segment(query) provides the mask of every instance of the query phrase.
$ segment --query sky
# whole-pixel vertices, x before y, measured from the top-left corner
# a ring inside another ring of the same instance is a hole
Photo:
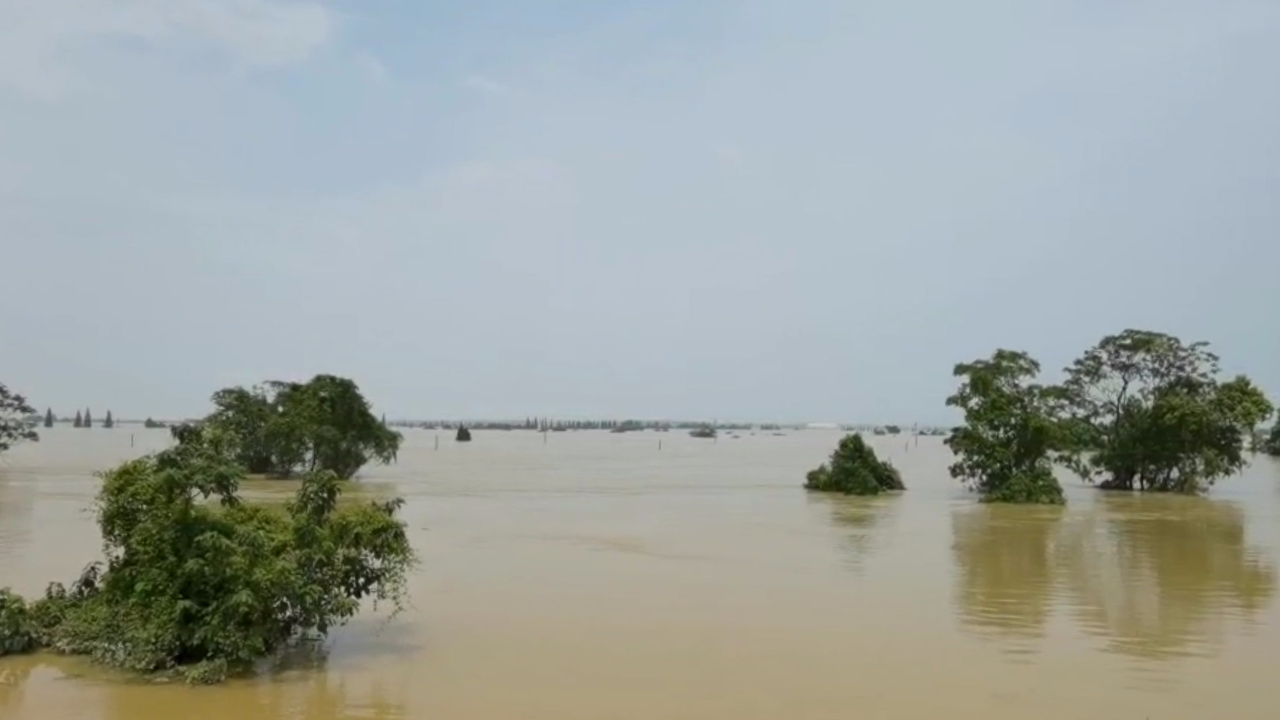
[[[950,423],[951,367],[1004,347],[1028,351],[1044,364],[1047,379],[1101,337],[1133,326],[1211,342],[1229,373],[1245,372],[1280,400],[1280,4],[1271,0],[970,0],[467,0],[0,0],[0,382],[63,415],[85,406],[121,417],[202,415],[217,387],[329,373],[352,377],[388,418],[609,417]]]

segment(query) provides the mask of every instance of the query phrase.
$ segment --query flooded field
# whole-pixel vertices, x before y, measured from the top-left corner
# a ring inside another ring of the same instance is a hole
[[[400,495],[421,566],[411,582],[412,607],[393,620],[368,612],[334,635],[324,658],[292,662],[274,673],[206,689],[143,683],[48,654],[0,661],[0,718],[6,720],[283,719],[564,720],[966,719],[1269,720],[1277,716],[1274,671],[1280,664],[1280,612],[1276,600],[1280,539],[1280,463],[1260,458],[1243,475],[1223,481],[1209,499],[1101,494],[1067,477],[1068,508],[983,507],[946,474],[950,456],[938,438],[871,438],[878,453],[893,460],[910,489],[900,496],[867,500],[809,495],[800,488],[805,472],[829,455],[840,434],[823,430],[699,440],[677,433],[552,433],[477,432],[471,444],[455,444],[450,434],[408,430],[397,465],[365,469],[359,493]],[[97,470],[168,443],[166,431],[124,427],[113,430],[57,428],[0,458],[0,584],[34,596],[51,580],[71,581],[100,551],[92,510]],[[270,502],[283,494],[282,486],[253,480],[247,493]]]

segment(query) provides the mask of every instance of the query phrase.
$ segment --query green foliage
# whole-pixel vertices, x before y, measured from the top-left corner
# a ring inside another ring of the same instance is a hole
[[[82,427],[87,428],[92,428],[92,421],[90,409],[86,408],[84,415],[83,423]]]
[[[251,473],[288,476],[296,472],[330,471],[347,480],[371,459],[386,463],[394,460],[402,438],[372,414],[368,403],[351,380],[320,374],[307,383],[270,382],[255,388],[226,388],[212,395],[215,410],[203,423],[210,429],[209,440]]]
[[[172,430],[179,443],[169,450],[125,463],[104,474],[97,509],[106,558],[105,566],[92,565],[69,591],[56,582],[30,609],[25,623],[40,645],[59,652],[86,655],[99,662],[139,673],[178,673],[191,682],[215,682],[297,641],[321,636],[354,615],[364,597],[400,606],[407,572],[415,560],[402,523],[396,519],[400,499],[338,509],[340,482],[331,470],[308,474],[285,511],[246,504],[237,495],[241,469],[228,461],[200,427],[183,426]],[[9,614],[23,621],[21,607]]]
[[[44,428],[52,428],[56,420],[55,416],[52,412],[51,408],[48,408],[44,420]]]
[[[455,440],[458,442],[470,442],[472,438],[470,430],[464,426],[460,426],[457,431]]]
[[[27,418],[36,412],[28,403],[24,396],[11,392],[4,384],[0,382],[0,453],[7,451],[16,443],[24,441],[38,441],[38,435],[34,429],[34,424]]]
[[[36,643],[29,610],[23,598],[4,588],[0,588],[0,657],[10,654],[20,654],[32,650]]]
[[[76,428],[80,428],[84,426],[83,423],[82,414],[78,410],[74,420],[73,426]]]
[[[945,442],[959,458],[950,468],[952,476],[967,483],[981,494],[984,501],[1001,502],[1062,504],[1064,500],[1062,489],[1052,473],[1051,456],[1064,442],[1063,426],[1055,419],[1055,409],[1060,398],[1060,391],[1031,382],[1039,373],[1040,365],[1026,353],[1000,349],[991,358],[957,365],[953,374],[964,379],[956,393],[947,399],[947,405],[963,409],[966,423],[954,429]]]
[[[109,429],[113,428],[115,423],[114,422],[112,414],[110,410],[108,410],[105,418],[103,423],[103,427]]]
[[[1111,489],[1198,493],[1206,491],[1217,479],[1238,471],[1245,463],[1246,442],[1256,426],[1270,416],[1272,409],[1264,394],[1243,375],[1225,382],[1218,380],[1218,358],[1201,342],[1186,344],[1174,336],[1147,331],[1129,330],[1104,338],[1068,368],[1064,385],[1066,417],[1074,433],[1067,464],[1085,479]]]
[[[1272,428],[1270,433],[1263,445],[1263,451],[1274,456],[1280,456],[1280,419]]]
[[[880,461],[871,447],[866,444],[859,434],[851,434],[842,439],[830,459],[829,464],[823,464],[806,475],[806,489],[818,491],[837,492],[852,495],[875,495],[885,491],[904,490],[905,486],[897,470],[887,461]]]
[[[167,426],[162,422],[156,421],[153,418],[149,417],[143,422],[144,428],[151,429],[163,428]]]

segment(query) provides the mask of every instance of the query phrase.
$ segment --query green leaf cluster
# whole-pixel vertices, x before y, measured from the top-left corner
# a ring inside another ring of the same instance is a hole
[[[234,387],[220,390],[211,397],[216,409],[202,422],[210,431],[210,443],[225,452],[250,473],[287,477],[299,472],[329,471],[344,479],[349,479],[370,460],[386,463],[394,460],[402,438],[377,418],[353,381],[330,375],[319,375],[305,383],[271,381],[255,388]]]
[[[875,495],[882,492],[906,489],[899,474],[889,461],[880,461],[874,451],[859,434],[851,434],[842,439],[826,464],[821,465],[807,474],[805,488],[813,491],[839,492],[849,495]]]
[[[24,599],[7,589],[0,589],[0,657],[11,654],[27,653],[35,647],[35,635],[30,612]]]
[[[969,483],[987,499],[1020,502],[1062,502],[1062,492],[1052,473],[1053,462],[1060,462],[1102,488],[1195,494],[1207,491],[1216,480],[1239,471],[1246,462],[1247,446],[1258,425],[1272,415],[1272,404],[1246,376],[1219,380],[1218,358],[1202,343],[1185,344],[1174,336],[1149,331],[1129,330],[1104,338],[1065,370],[1065,380],[1057,387],[1037,384],[1040,365],[1026,353],[1000,349],[989,359],[955,366],[955,376],[964,378],[960,389],[947,402],[965,412],[965,425],[955,429],[946,441],[959,458],[951,474]]]
[[[1078,429],[1066,463],[1083,478],[1104,488],[1196,494],[1207,491],[1217,479],[1233,474],[1245,465],[1248,440],[1257,426],[1271,416],[1272,406],[1263,393],[1245,376],[1219,381],[1218,357],[1209,351],[1206,343],[1185,344],[1171,335],[1133,329],[1106,337],[1066,369],[1064,417]]]
[[[402,523],[396,517],[399,499],[338,508],[341,485],[335,472],[321,470],[304,476],[297,495],[284,509],[245,504],[237,493],[242,471],[212,444],[205,428],[185,426],[173,430],[179,444],[169,450],[125,463],[104,474],[97,515],[104,542],[105,564],[93,564],[69,590],[55,582],[41,599],[27,606],[10,593],[0,594],[0,643],[20,651],[39,646],[58,652],[85,655],[103,663],[139,673],[176,673],[193,682],[215,682],[295,642],[320,637],[355,614],[364,598],[391,602],[398,610],[414,556]]]
[[[956,393],[947,399],[947,404],[964,411],[965,425],[954,428],[945,441],[958,458],[950,468],[952,476],[964,481],[981,494],[984,501],[998,502],[1060,504],[1064,502],[1062,488],[1052,473],[1052,454],[1063,447],[1065,440],[1064,428],[1054,416],[1060,393],[1054,389],[1031,382],[1039,373],[1040,364],[1025,353],[1000,349],[989,359],[957,364],[953,374],[964,379]]]
[[[24,441],[35,441],[39,439],[33,424],[28,418],[35,413],[34,408],[29,405],[25,397],[9,390],[4,384],[0,382],[0,453],[7,451],[16,443]]]

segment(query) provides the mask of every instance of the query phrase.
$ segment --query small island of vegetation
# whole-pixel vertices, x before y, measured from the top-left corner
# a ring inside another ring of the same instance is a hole
[[[458,442],[469,442],[473,439],[470,430],[464,426],[460,426],[457,431],[455,439]]]
[[[875,495],[883,492],[904,490],[905,486],[898,471],[887,461],[879,460],[874,451],[859,434],[852,434],[843,438],[831,456],[828,464],[821,465],[807,474],[805,488],[812,491],[839,492],[848,495]]]
[[[324,470],[332,472],[341,479],[350,479],[358,469],[371,461],[386,463],[394,461],[402,439],[400,434],[387,428],[372,411],[354,381],[330,375],[318,375],[306,383],[271,381],[253,388],[235,387],[220,390],[211,397],[216,410],[200,423],[208,431],[209,441],[231,457],[250,474],[284,477]]]
[[[353,474],[373,441],[376,457],[385,459],[396,443],[384,436],[371,440],[360,409],[368,407],[351,381],[321,375],[310,383],[285,385],[265,403],[269,411],[238,427],[234,421],[246,420],[235,403],[225,403],[204,424],[173,427],[174,447],[125,463],[103,474],[96,512],[107,560],[89,565],[71,588],[53,582],[43,597],[29,603],[7,589],[0,590],[0,655],[41,650],[86,656],[103,664],[142,674],[177,675],[191,682],[216,682],[290,646],[317,640],[355,614],[366,597],[401,607],[407,573],[416,560],[398,513],[399,498],[340,507],[341,476]],[[256,446],[246,445],[263,427],[282,432],[292,455],[269,453],[277,469],[306,466],[296,496],[281,509],[244,502],[238,488]],[[11,406],[25,410],[25,401],[0,387],[0,451],[11,434],[35,440],[26,425],[11,428],[1,412]],[[250,409],[262,411],[264,396],[249,393],[215,394],[215,398],[243,400]],[[284,430],[278,423],[282,415],[304,424]]]

